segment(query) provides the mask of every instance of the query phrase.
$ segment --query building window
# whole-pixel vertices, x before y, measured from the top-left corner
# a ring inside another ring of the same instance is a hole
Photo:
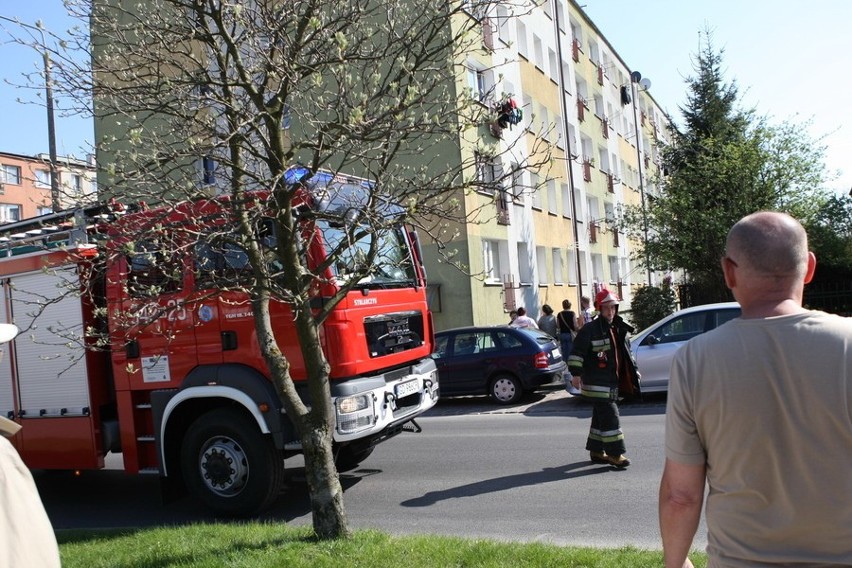
[[[532,198],[532,207],[541,210],[542,208],[542,201],[541,194],[539,186],[540,185],[539,178],[537,174],[530,172],[530,191]]]
[[[21,205],[13,204],[0,204],[0,222],[5,223],[20,221],[21,219],[21,212],[22,208]]]
[[[615,283],[620,281],[619,266],[619,259],[613,255],[608,257],[610,276],[610,283]]]
[[[53,212],[51,207],[49,206],[38,206],[37,209],[37,215],[40,215],[38,216],[49,214]]]
[[[600,283],[604,282],[604,277],[603,260],[602,255],[598,254],[591,254],[592,266],[592,275],[594,281]]]
[[[517,249],[519,277],[520,283],[529,285],[532,281],[532,273],[531,260],[527,243],[523,242],[517,242]]]
[[[501,5],[496,8],[497,28],[497,37],[508,46],[510,43],[510,31],[509,27],[510,21],[510,16],[507,9]]]
[[[562,213],[563,217],[567,218],[571,218],[570,188],[568,184],[561,184],[562,208]]]
[[[486,72],[482,70],[469,65],[466,72],[468,86],[471,96],[475,99],[481,102],[484,102],[488,95],[489,89],[487,82]]]
[[[499,249],[499,242],[496,240],[483,240],[483,271],[487,282],[500,282],[501,276],[501,271]]]
[[[0,180],[4,183],[15,185],[21,185],[21,169],[19,166],[3,164]]]
[[[553,269],[554,284],[560,284],[564,283],[564,278],[563,265],[561,251],[559,248],[553,248],[551,252]]]
[[[578,280],[577,277],[577,254],[575,249],[570,249],[568,252],[568,283],[576,285]]]
[[[536,263],[538,282],[539,285],[545,285],[549,283],[546,259],[546,247],[536,246]]]
[[[537,35],[533,34],[534,58],[534,63],[537,68],[542,71],[546,73],[545,66],[543,48],[541,39]]]
[[[47,189],[51,188],[51,178],[49,170],[35,170],[35,181],[34,185],[38,188]]]
[[[523,187],[522,171],[519,164],[513,162],[511,165],[511,179],[510,181],[511,185],[510,190],[511,194],[511,198],[513,201],[522,202],[524,188]]]
[[[526,26],[518,18],[516,27],[518,39],[518,51],[520,54],[528,59],[528,42]]]
[[[74,173],[71,177],[71,187],[73,191],[77,194],[81,194],[83,187],[83,180],[82,176]]]
[[[549,77],[554,80],[558,82],[559,68],[559,64],[556,56],[556,52],[552,49],[548,47],[548,57],[550,66],[549,71]]]
[[[205,156],[202,160],[202,183],[205,185],[214,185],[216,182],[216,177],[215,173],[216,169],[216,162],[211,156]]]
[[[558,213],[556,182],[555,180],[549,179],[547,182],[547,190],[548,208],[548,212],[554,215]]]
[[[502,166],[499,159],[479,153],[475,153],[475,159],[477,190],[485,192],[489,194],[493,194],[500,184],[502,176]]]

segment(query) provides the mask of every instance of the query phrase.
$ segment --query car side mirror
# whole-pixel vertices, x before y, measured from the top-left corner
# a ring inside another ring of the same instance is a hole
[[[658,339],[654,334],[650,335],[645,339],[644,344],[649,345],[655,345],[660,343],[660,339]]]

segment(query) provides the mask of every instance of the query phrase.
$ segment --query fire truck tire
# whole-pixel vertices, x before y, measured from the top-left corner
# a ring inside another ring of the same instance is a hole
[[[280,494],[284,480],[284,462],[282,454],[276,449],[271,436],[261,433],[256,423],[240,411],[233,409],[217,409],[200,416],[190,425],[183,443],[181,454],[181,463],[184,480],[189,491],[209,508],[217,513],[233,516],[251,516],[267,508]]]
[[[365,449],[354,446],[348,445],[340,448],[337,453],[335,461],[336,466],[339,472],[343,472],[351,470],[355,468],[368,458],[376,447],[372,446]]]

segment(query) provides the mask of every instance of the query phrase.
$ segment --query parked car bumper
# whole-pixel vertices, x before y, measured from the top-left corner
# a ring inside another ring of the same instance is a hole
[[[558,364],[552,365],[547,369],[543,369],[533,374],[528,375],[521,378],[522,383],[525,390],[531,390],[561,380],[563,374],[568,367],[563,361]]]

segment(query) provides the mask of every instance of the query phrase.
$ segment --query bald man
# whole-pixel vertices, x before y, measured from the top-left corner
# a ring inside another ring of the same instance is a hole
[[[665,464],[660,487],[659,513],[666,568],[692,567],[687,557],[700,517],[706,480],[709,490],[706,505],[708,568],[772,566],[821,567],[852,566],[852,326],[852,320],[802,308],[803,287],[813,276],[816,260],[808,250],[805,229],[789,215],[773,212],[759,212],[743,218],[730,229],[721,263],[725,281],[742,308],[742,316],[690,341],[677,353],[672,364],[666,421]]]

